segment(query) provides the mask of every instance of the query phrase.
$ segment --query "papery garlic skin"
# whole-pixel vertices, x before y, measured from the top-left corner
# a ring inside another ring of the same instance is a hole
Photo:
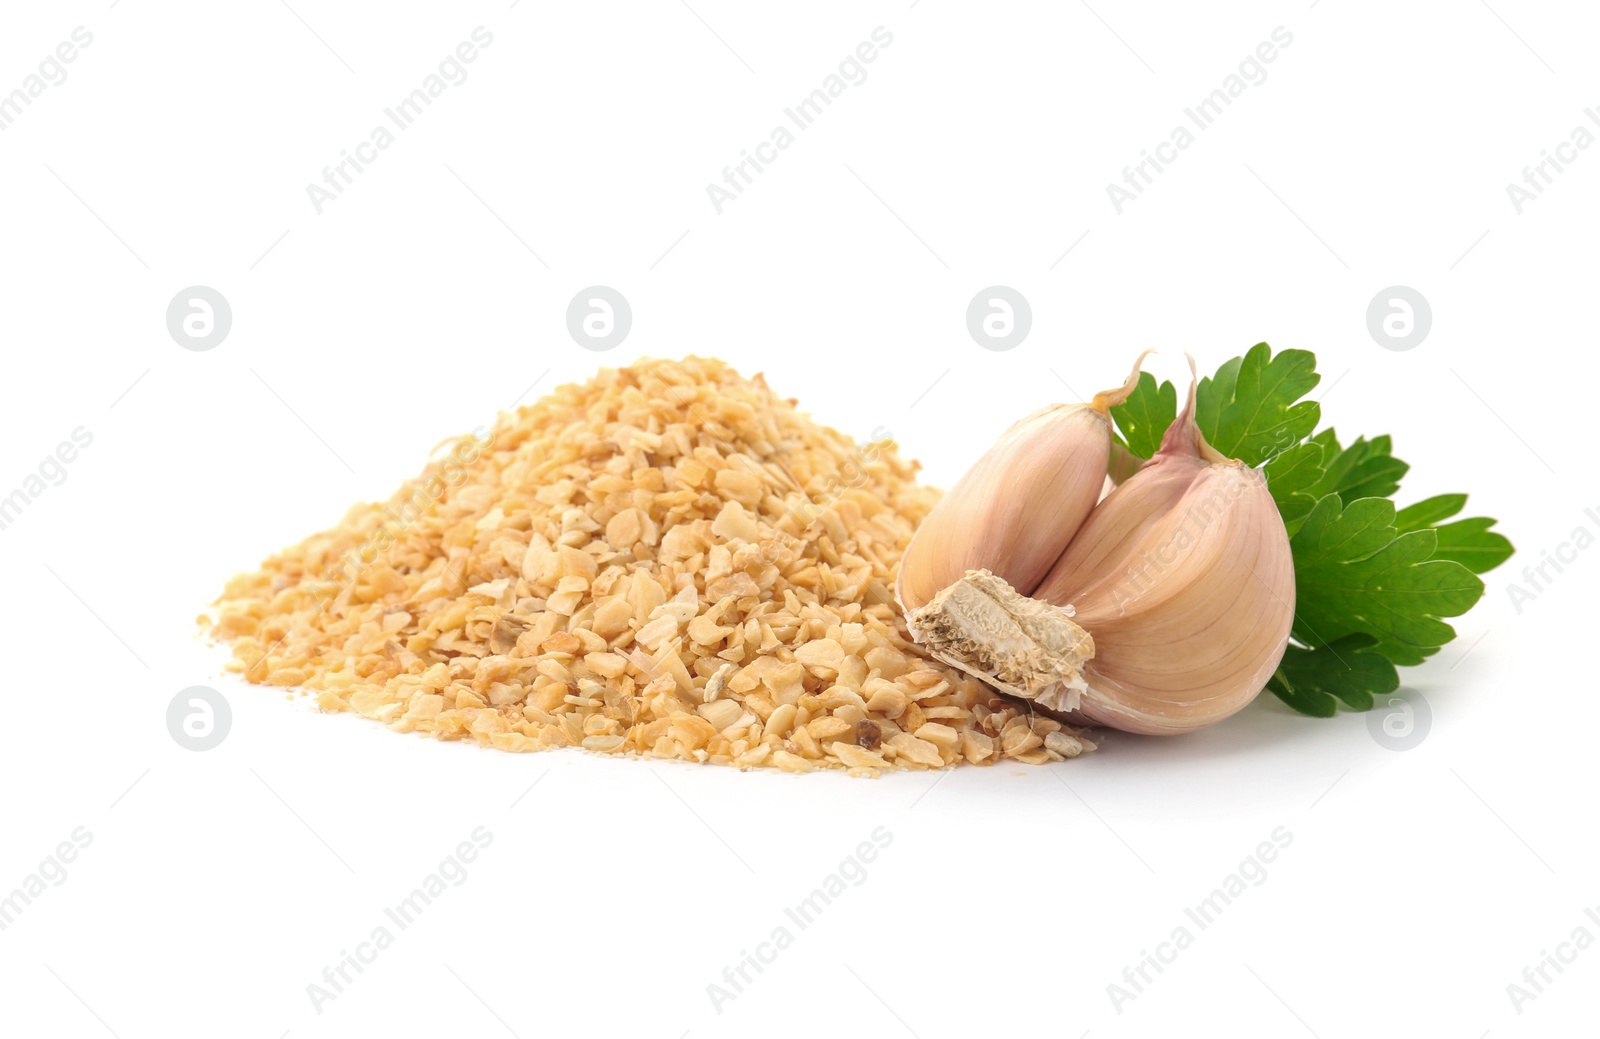
[[[1090,404],[1050,405],[1013,424],[939,502],[918,529],[903,558],[896,593],[905,610],[921,608],[970,570],[988,570],[1027,595],[1043,579],[1102,495],[1112,444],[1110,410],[1134,392],[1145,352],[1122,387],[1098,394]]]
[[[1185,410],[1170,427],[1156,456],[1092,508],[1044,577],[1031,587],[1008,581],[1006,573],[973,566],[913,609],[908,602],[908,629],[932,654],[1013,694],[1054,710],[1078,712],[1074,720],[1140,733],[1171,734],[1192,731],[1238,712],[1262,690],[1286,651],[1294,611],[1295,579],[1288,535],[1262,473],[1214,451],[1195,427],[1195,390],[1192,384]]]
[[[1046,597],[1049,602],[1073,609],[1076,623],[1094,636],[1095,656],[1081,669],[1086,683],[1078,709],[1086,721],[1134,732],[1160,734],[1188,732],[1220,720],[1247,706],[1264,687],[1286,651],[1294,611],[1295,579],[1287,533],[1261,473],[1237,463],[1213,463],[1197,474],[1177,503],[1113,555],[1071,574],[1076,590]],[[1118,490],[1139,490],[1131,481]]]

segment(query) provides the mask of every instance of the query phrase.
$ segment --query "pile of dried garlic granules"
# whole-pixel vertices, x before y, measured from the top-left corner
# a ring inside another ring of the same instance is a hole
[[[442,443],[427,467],[386,502],[357,505],[342,522],[231,580],[208,621],[213,635],[233,644],[229,668],[254,683],[305,688],[328,710],[353,710],[393,728],[521,752],[574,745],[595,751],[800,772],[835,767],[870,776],[883,769],[1062,760],[1094,747],[1083,734],[928,658],[911,642],[891,592],[902,553],[937,498],[888,440],[861,447],[717,360],[692,358],[679,362],[648,360],[569,386],[501,418],[491,430]]]

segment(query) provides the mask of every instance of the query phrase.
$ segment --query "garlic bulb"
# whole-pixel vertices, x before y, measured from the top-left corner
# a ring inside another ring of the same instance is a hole
[[[1136,362],[1124,386],[1097,394],[1089,404],[1046,406],[1012,425],[936,506],[919,527],[903,559],[896,593],[906,608],[922,606],[969,570],[987,569],[1027,595],[1048,572],[1099,499],[1107,474],[1112,442],[1109,409],[1127,399],[1136,387],[1146,351]]]
[[[1203,727],[1239,711],[1259,693],[1285,653],[1294,606],[1294,574],[1287,533],[1261,473],[1212,450],[1195,426],[1195,390],[1192,384],[1185,409],[1169,429],[1156,456],[1093,508],[1050,570],[1029,592],[986,570],[969,571],[918,607],[904,602],[912,635],[936,656],[1009,692],[1057,710],[1077,712],[1077,720],[1141,733],[1172,734]]]

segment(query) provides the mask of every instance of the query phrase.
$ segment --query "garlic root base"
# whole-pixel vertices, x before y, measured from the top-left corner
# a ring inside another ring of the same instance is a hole
[[[1091,635],[1072,620],[1071,610],[1024,596],[1004,580],[982,569],[967,571],[962,578],[939,592],[930,602],[907,613],[907,624],[915,642],[926,647],[933,656],[1011,695],[1033,701],[1046,708],[1063,712],[1076,710],[1087,685],[1081,669],[1095,654]]]

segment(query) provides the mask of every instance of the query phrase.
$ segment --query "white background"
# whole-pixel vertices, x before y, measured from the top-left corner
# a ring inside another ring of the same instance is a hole
[[[0,336],[5,352],[0,494],[11,492],[79,425],[94,442],[0,538],[5,704],[0,894],[23,881],[79,825],[94,841],[0,937],[0,1031],[17,1036],[787,1035],[1567,1036],[1594,1031],[1600,948],[1588,949],[1519,1014],[1506,988],[1581,925],[1600,938],[1593,807],[1595,552],[1517,612],[1507,587],[1600,510],[1591,452],[1597,149],[1587,150],[1519,215],[1505,190],[1600,104],[1593,11],[1551,2],[1137,4],[816,3],[765,10],[721,0],[620,4],[122,3],[8,9],[0,36],[0,94],[12,90],[80,24],[94,41],[0,136]],[[1429,737],[1403,754],[1379,746],[1362,715],[1303,719],[1268,697],[1216,729],[1174,740],[1108,737],[1100,753],[1049,768],[999,767],[851,782],[550,753],[517,757],[407,737],[219,676],[223,654],[196,641],[194,620],[230,574],[336,520],[352,500],[386,497],[438,441],[604,364],[698,352],[723,357],[859,439],[883,426],[945,486],[1020,414],[1115,384],[1145,346],[1163,377],[1181,378],[1185,349],[1208,371],[1258,340],[1317,352],[1325,416],[1346,436],[1389,432],[1414,468],[1400,500],[1464,489],[1519,545],[1451,646],[1403,680],[1432,706]],[[494,841],[454,887],[319,1015],[306,990],[479,825]],[[1281,24],[1294,36],[1267,73],[1119,216],[1105,190]],[[705,190],[881,24],[894,43],[720,216]],[[320,216],[305,192],[480,24],[494,44]],[[706,991],[879,826],[894,840],[854,886],[720,1014]],[[1294,842],[1142,995],[1116,1009],[1107,990],[1280,825]],[[564,329],[567,301],[591,284],[616,286],[633,304],[634,330],[616,351],[580,350]],[[233,704],[232,734],[207,754],[180,749],[164,728],[167,702],[194,683],[216,686]],[[1432,334],[1409,353],[1381,349],[1365,330],[1368,301],[1393,284],[1416,287],[1433,305]],[[966,334],[967,301],[994,283],[1027,295],[1035,323],[1020,348],[986,352]],[[168,301],[198,283],[232,302],[232,333],[211,352],[180,350],[164,327]]]

